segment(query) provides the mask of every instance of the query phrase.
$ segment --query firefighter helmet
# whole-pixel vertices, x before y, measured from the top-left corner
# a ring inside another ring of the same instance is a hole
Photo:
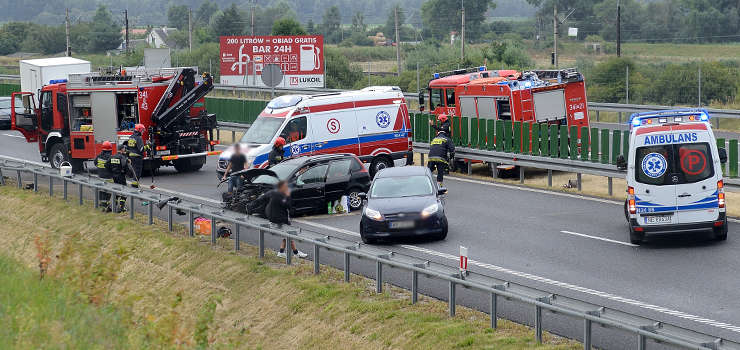
[[[284,146],[286,143],[285,139],[282,137],[278,137],[275,142],[275,147],[277,147]]]
[[[143,124],[136,124],[135,127],[135,131],[142,132],[144,132],[146,128],[145,127]]]
[[[102,149],[105,150],[109,151],[112,150],[112,146],[111,142],[108,141],[104,141],[102,145]]]
[[[446,114],[441,114],[437,116],[437,120],[443,123],[448,120],[448,118]]]

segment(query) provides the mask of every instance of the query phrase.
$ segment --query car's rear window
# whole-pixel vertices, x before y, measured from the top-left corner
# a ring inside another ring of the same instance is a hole
[[[433,187],[431,182],[427,176],[410,176],[408,177],[398,177],[378,178],[373,181],[373,183],[370,195],[371,198],[391,198],[432,195],[433,191]]]
[[[636,182],[653,185],[672,185],[698,182],[714,176],[713,161],[710,144],[706,143],[686,143],[682,144],[669,144],[641,147],[636,149],[635,166]]]

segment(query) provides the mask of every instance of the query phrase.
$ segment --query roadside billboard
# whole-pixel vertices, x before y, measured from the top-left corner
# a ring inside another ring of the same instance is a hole
[[[324,57],[323,36],[221,36],[220,41],[220,84],[255,86],[265,86],[260,76],[263,67],[268,64],[275,64],[279,65],[285,76],[279,87],[293,88],[324,87]]]

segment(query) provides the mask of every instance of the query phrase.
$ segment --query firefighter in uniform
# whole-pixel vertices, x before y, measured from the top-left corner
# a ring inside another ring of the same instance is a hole
[[[108,182],[113,182],[111,174],[105,167],[106,162],[112,157],[112,145],[110,141],[105,141],[102,145],[102,152],[94,158],[94,163],[98,170],[98,174],[99,178]],[[104,191],[99,191],[98,196],[101,205],[104,210],[109,212],[112,210],[110,204],[111,194]]]
[[[141,179],[143,167],[143,159],[145,151],[148,151],[150,147],[142,140],[142,134],[145,130],[145,126],[141,124],[136,124],[134,132],[128,140],[127,150],[129,159],[133,168],[134,178],[131,185],[135,188],[139,188],[139,182]]]
[[[440,124],[439,126],[434,123],[434,121],[430,120],[429,122],[432,127],[438,132],[443,131],[448,137],[451,136],[450,129],[451,124],[446,114],[439,114],[441,115],[437,116],[437,120]]]
[[[285,150],[284,152],[283,146],[287,143],[283,137],[278,137],[276,140],[274,145],[268,156],[268,168],[281,162],[284,160],[284,156]]]
[[[454,160],[455,147],[447,136],[444,131],[439,131],[436,136],[431,142],[428,157],[429,160],[428,167],[433,173],[436,167],[437,173],[437,181],[440,187],[442,186],[444,173],[449,164],[449,160]]]
[[[124,153],[127,145],[123,143],[118,146],[118,152],[109,159],[105,164],[105,168],[111,175],[114,183],[126,186],[126,180],[125,175],[127,171],[129,161]],[[118,212],[126,211],[125,205],[126,197],[122,196],[116,196],[116,204],[118,207]]]

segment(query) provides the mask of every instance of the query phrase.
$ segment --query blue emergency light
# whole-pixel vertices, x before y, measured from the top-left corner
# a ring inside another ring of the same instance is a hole
[[[525,88],[531,88],[531,84],[532,85],[530,81],[526,81],[524,85],[525,85]]]
[[[440,77],[439,73],[434,73],[434,79],[439,79]]]
[[[708,121],[708,115],[704,113],[701,113],[700,116],[700,120],[703,121]]]
[[[485,66],[480,66],[478,70],[479,71],[485,71]]]
[[[633,118],[632,121],[632,125],[635,126],[640,126],[641,122],[640,118]]]
[[[54,80],[50,80],[49,84],[53,84],[64,83],[68,82],[68,79],[52,79]]]

